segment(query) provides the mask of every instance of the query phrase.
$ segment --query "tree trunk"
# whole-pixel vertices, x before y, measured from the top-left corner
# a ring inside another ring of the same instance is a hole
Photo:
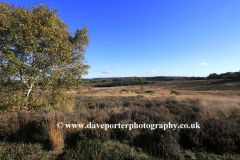
[[[27,93],[27,98],[28,98],[33,87],[33,83],[31,83],[31,87],[30,85],[28,92]]]

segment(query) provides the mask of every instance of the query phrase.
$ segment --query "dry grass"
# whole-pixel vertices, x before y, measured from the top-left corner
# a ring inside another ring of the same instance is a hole
[[[186,84],[180,84],[184,87],[179,87],[180,82],[163,82],[152,85],[144,85],[145,91],[154,91],[154,97],[148,93],[141,92],[140,86],[103,87],[99,88],[85,85],[81,94],[76,91],[67,92],[67,94],[75,96],[75,105],[71,110],[67,109],[63,111],[49,110],[38,112],[31,111],[13,112],[8,115],[0,115],[0,136],[3,141],[17,140],[21,138],[27,142],[36,140],[34,134],[40,137],[38,143],[48,144],[50,140],[52,149],[57,151],[63,148],[66,152],[65,156],[69,159],[66,155],[73,156],[75,159],[76,153],[84,159],[91,159],[95,158],[106,157],[119,150],[116,147],[108,151],[105,142],[111,142],[118,141],[120,145],[131,144],[135,148],[140,148],[147,154],[152,156],[159,155],[164,156],[179,157],[183,157],[180,145],[189,149],[194,148],[202,149],[208,152],[213,152],[218,154],[228,152],[239,153],[240,145],[240,123],[240,91],[236,90],[226,90],[219,88],[219,90],[200,90],[192,89],[194,82],[190,88],[186,90]],[[71,129],[61,130],[57,129],[56,124],[59,121],[68,124],[87,124],[90,122],[97,124],[112,124],[124,123],[128,124],[133,122],[151,124],[168,122],[175,123],[191,124],[197,122],[201,125],[201,129],[189,129],[178,131],[164,131],[158,130],[152,131],[140,129],[131,130],[123,129],[109,129],[106,131],[102,129]],[[184,94],[177,96],[170,94],[171,89],[176,89]],[[122,159],[128,154],[120,150],[117,158]],[[46,133],[43,134],[38,131],[46,129]],[[91,144],[95,144],[95,150],[91,150],[92,148]],[[170,145],[168,138],[171,138],[170,142],[175,145]],[[199,159],[203,159],[201,156],[195,156]],[[63,147],[64,145],[70,147],[70,149]],[[91,92],[88,87],[92,87]],[[139,151],[139,155],[144,152]],[[166,138],[159,139],[161,136]],[[118,91],[122,91],[121,95]],[[126,157],[124,159],[132,159]],[[163,86],[168,84],[170,86]],[[37,122],[44,122],[39,124]]]
[[[64,131],[65,130],[59,129],[58,129],[56,125],[57,123],[53,116],[47,123],[48,124],[46,124],[49,137],[50,143],[51,141],[52,148],[53,150],[57,150],[61,149],[64,145],[64,137],[65,139],[64,134],[65,136]]]
[[[162,100],[173,97],[179,102],[184,104],[189,99],[197,100],[201,103],[203,113],[203,117],[208,118],[221,117],[221,116],[225,117],[229,117],[233,113],[235,109],[240,110],[240,90],[230,90],[226,89],[224,85],[220,86],[217,90],[209,90],[206,86],[209,85],[209,88],[218,88],[215,84],[217,82],[211,80],[209,81],[201,81],[179,82],[175,81],[165,82],[159,82],[155,84],[148,84],[143,86],[145,90],[151,90],[155,92],[153,97],[150,93],[142,93],[140,88],[139,90],[139,86],[128,86],[108,87],[104,87],[98,88],[92,86],[92,90],[89,94],[87,90],[89,86],[85,86],[83,96],[100,97],[136,97],[140,95],[148,99],[160,98]],[[177,96],[169,94],[173,88],[175,88],[180,92],[184,94]],[[78,96],[78,93],[74,92],[68,92],[68,94]],[[120,92],[118,91],[127,90],[129,91],[129,93],[125,92],[118,93]],[[203,84],[205,85],[205,89],[203,86],[195,86],[198,84]],[[196,89],[200,87],[203,88]],[[189,87],[186,85],[189,84]]]
[[[240,110],[240,90],[227,90],[223,88],[217,88],[220,90],[197,90],[192,87],[197,83],[202,84],[200,83],[209,84],[214,82],[211,81],[199,81],[193,82],[195,81],[187,82],[169,82],[160,82],[155,84],[151,84],[143,85],[139,90],[139,86],[129,86],[107,87],[92,87],[91,94],[87,91],[89,86],[84,86],[84,92],[82,96],[101,97],[136,97],[140,95],[148,99],[160,98],[162,100],[173,97],[178,101],[183,104],[190,99],[194,99],[199,101],[202,107],[204,117],[208,118],[213,117],[211,118],[222,116],[229,117],[235,109]],[[183,93],[183,95],[176,96],[170,94],[172,88],[185,88],[189,82],[190,87],[185,90],[178,89],[179,92]],[[143,86],[145,90],[151,90],[155,92],[153,97],[151,94],[141,92],[141,88],[143,88]],[[78,96],[78,94],[74,91],[66,93],[70,95]],[[130,92],[123,92],[119,93],[119,91],[127,90]],[[213,86],[209,87],[215,87],[215,81]],[[196,88],[200,86],[195,86]]]
[[[209,99],[203,99],[200,101],[202,105],[204,114],[208,117],[214,118],[212,117],[218,117],[220,113],[220,115],[224,115],[225,117],[229,117],[233,112],[235,109],[240,110],[240,99],[236,99],[222,98],[221,99],[213,98],[209,97]]]
[[[141,85],[141,91],[144,91],[144,85]]]
[[[91,86],[92,88],[91,92],[88,90],[89,86],[84,86],[83,89],[83,95],[86,96],[102,97],[117,96],[125,96],[123,97],[136,96],[141,95],[147,98],[151,97],[153,96],[148,93],[143,93],[139,88],[139,86],[128,86],[108,87],[95,87]],[[180,95],[180,97],[191,98],[197,98],[210,100],[227,99],[232,100],[236,100],[240,99],[240,90],[221,90],[221,88],[218,89],[220,90],[207,90],[209,89],[203,90],[196,90],[192,89],[192,87],[188,89],[184,89],[184,87],[178,89],[179,87],[176,89],[184,95]],[[147,90],[151,90],[155,92],[153,97],[170,97],[173,95],[170,95],[171,89],[178,86],[176,84],[180,82],[160,82],[162,83],[150,84],[144,85],[144,89]],[[79,95],[80,94],[76,92],[78,91],[69,91],[71,92],[67,92],[67,94],[75,96]],[[129,91],[129,93],[125,92],[120,93],[118,92],[124,89]],[[139,93],[134,92],[139,90]]]

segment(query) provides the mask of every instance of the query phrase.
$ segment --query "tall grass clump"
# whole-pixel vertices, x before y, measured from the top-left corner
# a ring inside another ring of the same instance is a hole
[[[120,90],[119,93],[122,94],[123,90]]]
[[[80,85],[76,88],[77,92],[78,93],[83,93],[83,87]]]
[[[64,144],[64,131],[62,129],[58,129],[56,125],[57,123],[54,118],[52,118],[48,120],[46,126],[47,126],[48,136],[49,134],[49,139],[51,143],[51,146],[53,150],[58,150],[62,148]]]
[[[143,93],[144,90],[144,86],[142,84],[141,86],[141,90]]]

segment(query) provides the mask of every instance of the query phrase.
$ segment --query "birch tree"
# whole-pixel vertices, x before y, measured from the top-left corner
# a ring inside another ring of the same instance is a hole
[[[81,29],[77,29],[73,36],[71,32],[70,32],[67,25],[57,15],[57,10],[53,10],[45,4],[41,4],[37,6],[30,5],[30,8],[18,6],[18,7],[0,1],[0,62],[1,60],[0,69],[0,76],[2,85],[10,82],[14,82],[14,80],[19,80],[20,88],[26,93],[26,99],[29,99],[29,97],[38,84],[43,93],[50,87],[62,86],[67,88],[73,85],[82,83],[82,76],[88,74],[89,65],[85,64],[86,63],[84,54],[87,46],[89,45],[89,35],[87,35],[88,30],[86,26]]]

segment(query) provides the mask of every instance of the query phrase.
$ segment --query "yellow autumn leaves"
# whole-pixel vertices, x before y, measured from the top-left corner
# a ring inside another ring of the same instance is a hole
[[[11,85],[4,81],[3,83],[4,87],[1,91],[3,98],[0,98],[0,110],[4,109],[8,110],[26,108],[31,109],[31,108],[51,106],[54,108],[65,108],[70,105],[72,105],[73,99],[63,92],[61,88],[65,89],[71,86],[80,85],[81,83],[80,77],[87,74],[87,69],[91,67],[82,63],[85,59],[84,54],[85,48],[89,43],[89,35],[87,35],[86,25],[82,30],[78,29],[73,37],[66,24],[58,17],[56,16],[57,10],[48,9],[46,4],[34,7],[31,4],[29,9],[20,7],[16,8],[4,2],[0,2],[0,32],[2,32],[2,38],[0,38],[0,60],[7,65],[1,65],[0,76],[3,79],[8,79],[13,82]],[[20,79],[19,86],[19,90],[15,90],[12,84],[18,85],[15,79]],[[75,58],[71,58],[73,54]],[[38,92],[45,92],[41,94]]]

